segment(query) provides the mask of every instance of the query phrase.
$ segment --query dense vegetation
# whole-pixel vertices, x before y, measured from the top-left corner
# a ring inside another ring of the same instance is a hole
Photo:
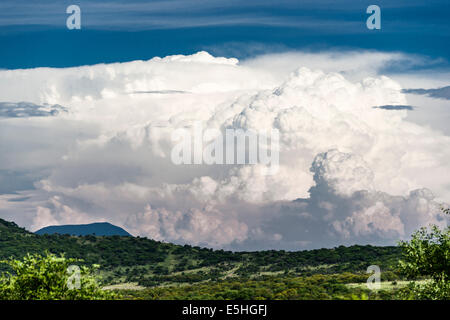
[[[217,300],[229,299],[236,300],[289,300],[344,299],[358,300],[375,299],[396,299],[401,297],[400,293],[404,292],[406,288],[399,286],[393,290],[371,291],[364,285],[368,275],[347,273],[341,274],[317,274],[310,276],[275,275],[258,277],[253,279],[243,278],[233,278],[211,282],[207,282],[190,285],[180,285],[153,287],[138,291],[134,290],[122,291],[123,298],[134,299],[176,300],[181,299],[194,300],[198,299]],[[355,282],[362,284],[354,286]]]
[[[181,286],[159,287],[152,288],[141,291],[129,291],[125,294],[133,298],[150,299],[206,299],[211,300],[236,299],[240,300],[253,299],[326,299],[351,297],[351,294],[355,294],[355,291],[345,286],[344,283],[349,282],[365,281],[365,277],[361,275],[357,276],[352,274],[343,274],[338,277],[326,275],[316,275],[308,277],[265,276],[258,279],[234,280],[235,279],[203,283],[190,286]],[[358,290],[358,294],[364,292],[364,290]]]
[[[83,259],[85,265],[100,264],[100,273],[103,283],[108,284],[128,282],[137,282],[143,286],[152,286],[171,283],[192,283],[210,280],[218,280],[228,277],[254,277],[284,274],[308,276],[315,274],[330,274],[346,272],[364,273],[368,265],[377,264],[384,270],[391,270],[400,257],[400,248],[393,247],[356,246],[293,252],[282,251],[234,252],[194,247],[187,245],[183,246],[159,242],[145,238],[112,236],[86,236],[80,237],[65,235],[38,235],[28,232],[14,224],[0,219],[0,259],[12,258],[22,258],[28,253],[44,254],[47,250],[55,254],[63,253],[70,258]]]
[[[400,271],[408,277],[413,279],[419,276],[426,276],[430,278],[429,282],[422,284],[418,284],[414,282],[410,284],[411,298],[418,299],[445,299],[450,300],[450,229],[448,226],[442,230],[435,225],[428,228],[424,227],[414,233],[410,241],[404,241],[400,242],[400,246],[403,250],[403,258],[399,263]],[[450,209],[443,210],[446,214],[450,214]]]
[[[450,299],[449,276],[449,229],[440,230],[436,227],[419,230],[410,241],[401,242],[399,247],[356,246],[293,252],[279,251],[235,252],[169,244],[138,237],[102,236],[36,235],[25,230],[12,223],[0,219],[0,259],[10,259],[0,265],[0,299],[106,299],[115,298],[138,299]],[[64,286],[68,279],[66,268],[73,263],[80,266],[85,290],[77,291],[69,290]],[[365,283],[368,277],[366,270],[369,265],[377,265],[381,267],[382,290],[369,290]],[[127,284],[134,285],[134,290],[127,290],[122,287],[115,293],[100,290],[97,281],[101,281],[102,285]],[[94,279],[91,266],[100,264]],[[58,255],[64,253],[67,258]]]
[[[7,265],[11,270],[11,272],[4,272],[0,278],[0,300],[80,300],[111,299],[115,297],[114,293],[107,291],[101,289],[92,275],[92,271],[89,267],[83,266],[79,267],[74,264],[80,262],[75,259],[67,259],[63,256],[58,256],[48,253],[44,256],[27,254],[22,260],[11,259],[0,262]]]

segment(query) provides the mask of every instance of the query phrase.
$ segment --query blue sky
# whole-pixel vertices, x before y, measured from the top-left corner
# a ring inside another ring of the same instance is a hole
[[[441,59],[437,66],[447,69],[450,56],[450,27],[448,23],[449,2],[445,0],[425,1],[362,1],[356,0],[331,1],[293,0],[272,1],[262,0],[258,1],[180,0],[150,1],[137,0],[127,1],[108,1],[3,0],[0,4],[0,68],[62,67],[101,63],[129,61],[173,54],[191,54],[203,49],[215,55],[233,56],[241,59],[263,53],[296,50],[357,49],[361,48],[382,51],[397,51],[428,56],[434,59]],[[65,23],[68,16],[65,9],[72,4],[79,4],[82,14],[82,30],[67,30]],[[382,15],[381,30],[368,30],[365,23],[368,16],[365,9],[372,3],[380,6]]]

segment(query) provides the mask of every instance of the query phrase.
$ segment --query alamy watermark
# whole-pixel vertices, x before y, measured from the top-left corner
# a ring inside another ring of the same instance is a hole
[[[67,272],[69,275],[66,284],[69,290],[79,290],[81,287],[81,271],[79,266],[75,265],[71,265],[67,268]]]
[[[368,289],[373,290],[379,290],[381,287],[381,270],[379,266],[377,265],[372,265],[367,268],[366,273],[372,273],[367,280],[366,284],[367,284]]]
[[[172,136],[172,141],[176,143],[171,152],[171,159],[174,164],[179,165],[183,164],[230,165],[261,165],[262,174],[267,175],[272,175],[277,173],[279,168],[279,132],[277,129],[265,130],[253,130],[249,129],[245,130],[241,129],[227,128],[222,131],[214,128],[203,129],[202,122],[196,122],[189,128],[179,128],[173,131]]]
[[[66,19],[66,25],[69,30],[77,29],[81,29],[81,10],[79,6],[77,5],[71,5],[67,7],[66,12],[66,13],[71,15]]]
[[[371,6],[367,7],[366,14],[371,14],[368,18],[366,22],[366,25],[369,30],[377,29],[381,29],[381,10],[379,6],[377,5],[369,5]]]

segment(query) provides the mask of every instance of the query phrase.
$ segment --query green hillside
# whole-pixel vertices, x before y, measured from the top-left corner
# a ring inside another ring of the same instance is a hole
[[[100,277],[103,284],[134,283],[148,287],[173,284],[198,283],[213,280],[217,281],[232,278],[243,278],[254,279],[259,277],[285,275],[290,276],[310,276],[316,274],[333,274],[345,272],[356,274],[364,274],[367,267],[374,264],[379,265],[383,271],[392,270],[401,253],[398,247],[355,246],[292,252],[283,251],[234,252],[196,247],[170,244],[139,237],[101,236],[37,235],[20,228],[15,224],[0,219],[0,259],[14,257],[19,259],[27,253],[43,253],[47,250],[53,253],[64,253],[66,257],[83,259],[86,264],[100,264]],[[382,273],[389,277],[391,273]]]

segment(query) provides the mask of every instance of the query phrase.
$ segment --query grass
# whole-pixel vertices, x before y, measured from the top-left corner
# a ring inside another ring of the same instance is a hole
[[[380,288],[378,289],[373,289],[377,291],[380,290],[391,291],[395,289],[400,289],[406,287],[410,283],[414,281],[404,281],[398,280],[396,281],[384,281],[380,282]],[[346,285],[350,288],[368,289],[367,284],[368,283],[350,283]],[[425,280],[419,280],[415,281],[415,283],[420,284],[424,284],[430,281],[429,279]]]
[[[122,284],[118,284],[106,286],[101,289],[106,290],[143,290],[146,288],[142,286],[140,286],[136,283],[120,283]]]

